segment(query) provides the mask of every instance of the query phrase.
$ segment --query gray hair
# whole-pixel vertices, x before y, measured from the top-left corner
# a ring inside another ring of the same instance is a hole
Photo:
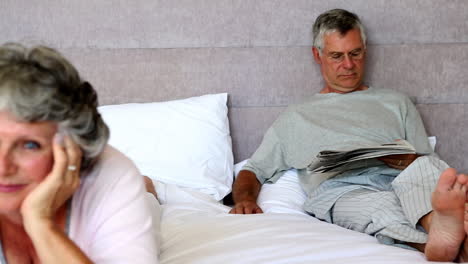
[[[29,122],[50,121],[57,123],[59,131],[64,132],[72,138],[82,148],[83,154],[81,167],[83,171],[91,168],[98,156],[103,150],[109,138],[109,130],[97,110],[98,103],[96,92],[90,84],[82,80],[77,71],[59,52],[47,47],[39,46],[28,49],[19,44],[10,43],[0,46],[0,109],[8,111],[21,121]]]
[[[342,9],[332,9],[318,16],[314,24],[313,29],[313,46],[317,48],[321,52],[324,46],[324,35],[338,31],[341,35],[345,35],[349,30],[356,29],[360,30],[361,37],[364,47],[366,46],[366,37],[365,33],[364,28],[359,18],[356,14],[350,12]]]

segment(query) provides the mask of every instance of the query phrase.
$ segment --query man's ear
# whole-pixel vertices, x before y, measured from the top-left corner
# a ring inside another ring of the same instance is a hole
[[[312,50],[315,62],[318,64],[322,64],[322,59],[319,51],[316,47],[312,47]]]

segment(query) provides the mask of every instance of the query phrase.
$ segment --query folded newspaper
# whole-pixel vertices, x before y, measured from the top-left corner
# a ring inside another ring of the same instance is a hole
[[[344,171],[353,167],[351,163],[357,161],[370,159],[389,155],[406,154],[416,154],[425,155],[422,153],[417,153],[414,147],[410,143],[405,140],[398,140],[396,141],[376,146],[371,146],[351,149],[343,150],[327,150],[321,151],[308,167],[306,171],[313,173],[324,173]]]

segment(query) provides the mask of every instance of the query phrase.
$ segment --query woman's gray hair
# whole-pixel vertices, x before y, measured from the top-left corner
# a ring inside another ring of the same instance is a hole
[[[59,131],[68,134],[83,150],[81,169],[86,170],[91,168],[95,161],[106,145],[109,137],[109,130],[97,110],[98,103],[96,92],[89,83],[81,79],[77,70],[59,52],[47,47],[39,46],[28,49],[19,44],[11,43],[0,46],[0,109],[8,111],[21,121],[30,122],[49,121],[57,123]]]
[[[360,30],[361,37],[364,47],[366,46],[366,37],[365,33],[364,28],[359,18],[356,14],[350,12],[342,9],[332,9],[318,16],[314,24],[313,29],[313,46],[315,47],[321,52],[324,46],[324,38],[325,34],[333,33],[338,31],[341,35],[345,35],[349,30],[356,29]]]

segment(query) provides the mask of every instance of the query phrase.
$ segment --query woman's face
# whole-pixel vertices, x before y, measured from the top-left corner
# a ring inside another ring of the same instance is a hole
[[[50,122],[39,122],[35,123],[19,122],[13,115],[6,111],[0,111],[0,215],[12,214],[19,213],[22,201],[46,176],[51,171],[53,163],[52,141],[57,129],[57,124]]]

